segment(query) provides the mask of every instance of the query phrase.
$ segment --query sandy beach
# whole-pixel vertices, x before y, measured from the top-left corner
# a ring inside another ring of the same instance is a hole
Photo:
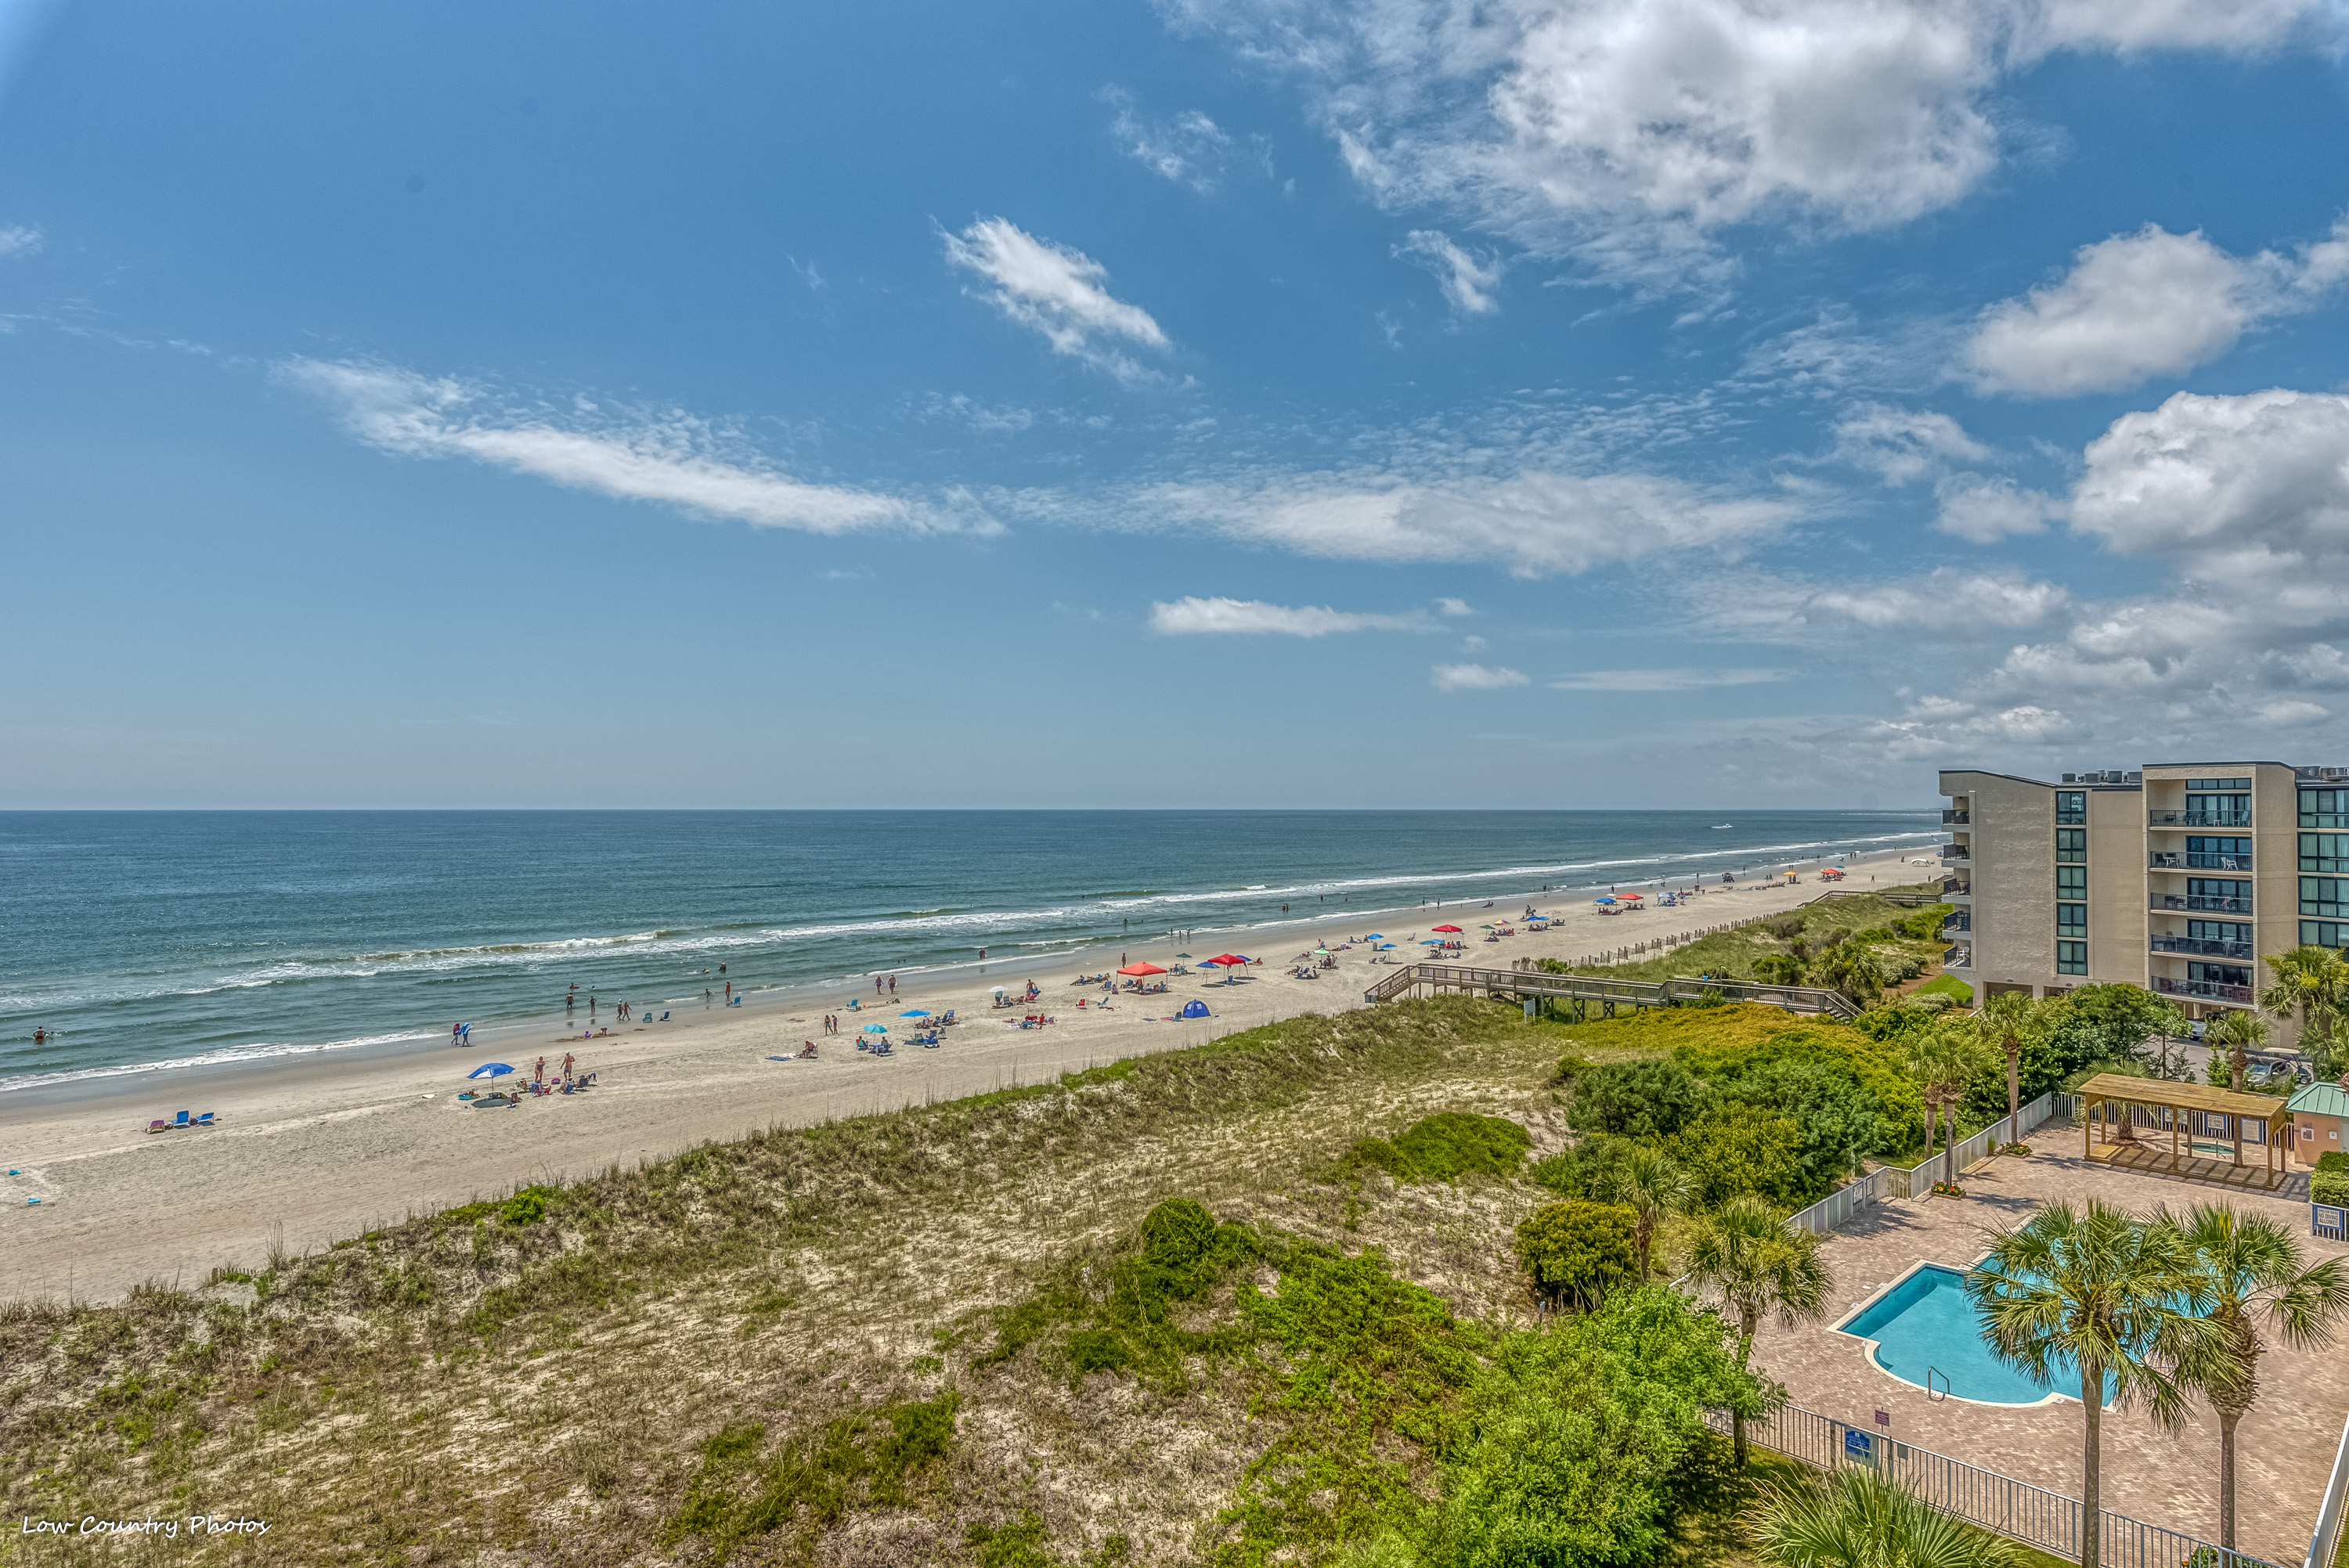
[[[868,986],[835,1037],[820,1035],[821,1014],[843,1008],[850,994],[787,995],[739,1007],[677,1008],[667,1024],[631,1024],[584,1043],[554,1024],[504,1028],[464,1050],[442,1045],[377,1056],[343,1052],[88,1080],[0,1094],[0,1276],[6,1296],[109,1300],[146,1279],[193,1287],[217,1264],[254,1269],[277,1246],[299,1253],[408,1214],[669,1155],[704,1141],[968,1096],[1138,1054],[1185,1047],[1287,1016],[1362,1006],[1362,991],[1386,971],[1357,940],[1374,928],[1399,941],[1393,958],[1416,957],[1415,940],[1447,918],[1467,927],[1467,963],[1501,969],[1526,957],[1568,958],[1777,912],[1829,891],[1807,871],[1799,882],[1714,886],[1683,906],[1602,917],[1586,894],[1532,893],[1369,919],[1362,914],[1190,934],[1181,945],[1202,958],[1230,948],[1266,961],[1226,985],[1213,971],[1170,977],[1168,993],[1143,997],[1071,987],[1072,975],[1116,967],[1119,951],[1099,949],[1048,965],[928,976],[876,1003]],[[589,1093],[527,1099],[518,1109],[475,1109],[458,1099],[468,1070],[487,1059],[512,1063],[524,1081],[542,1053],[554,1070],[567,1049],[599,1078]],[[903,1040],[911,1007],[960,1015],[936,1050],[901,1046],[885,1059],[854,1049],[857,1028],[879,1020]],[[1906,860],[1913,849],[1851,861],[1845,890],[1913,883],[1934,873]],[[1549,928],[1485,943],[1478,925],[1532,905],[1557,917]],[[1319,944],[1338,950],[1337,966],[1309,981],[1291,977],[1286,961]],[[147,1122],[182,1109],[217,1113],[216,1128],[149,1135]],[[1040,1001],[999,1012],[990,1006],[990,987],[1034,980]],[[1123,949],[1134,960],[1172,965],[1178,944],[1161,938]],[[1195,997],[1211,1010],[1206,1019],[1164,1021]],[[1051,1026],[1024,1030],[1008,1023],[1032,1010],[1053,1016]],[[813,1038],[818,1059],[776,1061]]]

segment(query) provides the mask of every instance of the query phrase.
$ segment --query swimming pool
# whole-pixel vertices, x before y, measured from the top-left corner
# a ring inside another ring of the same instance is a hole
[[[2028,1405],[2077,1396],[2078,1375],[2065,1364],[2060,1380],[2044,1384],[1997,1360],[1982,1336],[1979,1316],[1964,1293],[1962,1271],[1924,1263],[1836,1326],[1837,1331],[1868,1343],[1868,1355],[1879,1368],[1905,1382],[1962,1399],[1991,1404]]]

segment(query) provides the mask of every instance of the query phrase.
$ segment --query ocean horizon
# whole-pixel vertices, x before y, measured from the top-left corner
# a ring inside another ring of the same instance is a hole
[[[1562,901],[1617,886],[1744,873],[1938,838],[1936,811],[742,810],[0,812],[0,881],[19,891],[0,920],[0,1089],[182,1064],[444,1037],[458,1020],[483,1025],[560,1013],[568,990],[647,1006],[683,1002],[725,982],[749,993],[930,971],[988,958],[1045,963],[1102,943],[1154,943],[1173,931],[1230,932],[1550,889]]]

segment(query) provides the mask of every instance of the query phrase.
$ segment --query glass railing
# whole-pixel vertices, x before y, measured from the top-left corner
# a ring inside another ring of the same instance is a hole
[[[2155,976],[2154,981],[2155,989],[2161,994],[2246,1004],[2254,1000],[2252,987],[2212,982],[2176,980],[2163,976]]]
[[[2150,853],[2149,863],[2153,869],[2230,871],[2249,872],[2252,870],[2252,857],[2248,854],[2226,854],[2198,852],[2175,852],[2155,851]]]
[[[1947,918],[1940,929],[1944,936],[1970,932],[1971,927],[1970,916],[1962,912]]]
[[[2253,943],[2224,941],[2158,934],[2150,937],[2150,950],[2155,952],[2186,954],[2200,956],[2249,960],[2256,956],[2256,948]]]
[[[1945,861],[1970,859],[1970,851],[1968,845],[1944,844],[1940,847],[1940,858]]]
[[[1971,945],[1959,945],[1945,950],[1942,961],[1945,969],[1962,969],[1971,967]]]
[[[2148,825],[2172,827],[2247,828],[2252,826],[2250,812],[2199,812],[2155,810],[2148,813]]]
[[[1944,824],[1961,825],[1970,823],[1970,810],[1960,809],[1945,809],[1940,815]]]
[[[1954,878],[1945,878],[1940,886],[1940,892],[1945,896],[1971,896],[1970,882]]]
[[[2199,912],[2249,914],[2252,912],[2252,900],[2248,896],[2240,897],[2208,895],[2162,895],[2156,904],[2156,908]]]

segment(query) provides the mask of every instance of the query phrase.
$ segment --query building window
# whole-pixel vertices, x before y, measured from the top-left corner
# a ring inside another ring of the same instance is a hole
[[[2247,778],[2189,779],[2186,781],[2189,791],[2248,791],[2251,787],[2251,780]]]
[[[2057,934],[2062,937],[2085,938],[2087,929],[2087,904],[2075,903],[2058,903],[2056,906]]]
[[[2084,941],[2061,940],[2056,943],[2056,970],[2057,974],[2084,975],[2087,974],[2087,944]]]
[[[2206,794],[2189,793],[2186,798],[2185,822],[2190,826],[2230,827],[2247,827],[2251,825],[2251,798],[2249,794]]]
[[[2086,791],[2060,791],[2055,792],[2055,820],[2058,824],[2085,825]]]
[[[2299,827],[2305,829],[2349,829],[2349,789],[2303,789],[2299,791]]]
[[[2248,987],[2251,982],[2251,970],[2246,966],[2192,961],[2187,965],[2189,981]]]
[[[2252,927],[2246,923],[2196,919],[2187,922],[2187,934],[2190,939],[2249,944],[2254,940]]]
[[[2056,893],[2059,899],[2085,900],[2087,896],[2087,871],[2085,865],[2077,866],[2058,865],[2055,869]]]
[[[2299,870],[2303,872],[2349,873],[2349,835],[2302,832],[2299,836]]]
[[[2337,920],[2349,919],[2349,879],[2302,876],[2299,880],[2300,912],[2302,915]]]
[[[2055,836],[2055,858],[2058,862],[2085,863],[2086,856],[2085,828],[2058,828]]]
[[[2300,944],[2349,950],[2349,923],[2302,920],[2299,929]]]

